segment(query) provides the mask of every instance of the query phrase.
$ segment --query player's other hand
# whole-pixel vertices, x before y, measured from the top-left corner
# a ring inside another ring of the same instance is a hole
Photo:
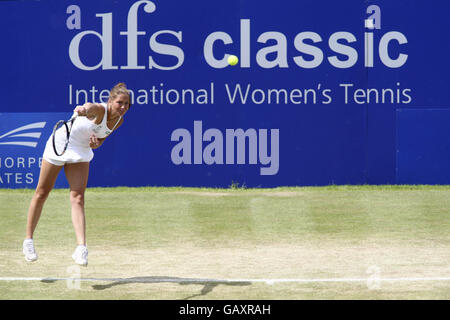
[[[91,149],[95,149],[98,148],[101,144],[100,140],[94,135],[92,135],[91,134],[90,139],[89,145]]]

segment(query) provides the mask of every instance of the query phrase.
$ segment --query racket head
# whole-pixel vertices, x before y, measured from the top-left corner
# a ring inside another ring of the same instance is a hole
[[[52,135],[52,142],[54,151],[57,156],[60,156],[64,154],[67,148],[69,140],[70,134],[70,132],[69,127],[66,121],[62,120],[60,120],[55,124]],[[57,137],[58,134],[58,139]]]

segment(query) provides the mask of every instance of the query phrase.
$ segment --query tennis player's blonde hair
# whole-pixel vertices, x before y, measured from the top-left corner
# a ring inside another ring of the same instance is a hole
[[[130,101],[130,108],[131,106],[131,97],[129,92],[125,83],[118,83],[111,89],[109,97],[110,99],[114,99],[118,96],[123,94],[128,96]]]

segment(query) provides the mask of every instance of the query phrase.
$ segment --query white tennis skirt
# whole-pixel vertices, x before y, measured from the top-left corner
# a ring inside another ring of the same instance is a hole
[[[44,148],[43,158],[50,163],[55,165],[62,166],[68,163],[90,162],[93,158],[94,154],[91,148],[79,146],[69,143],[67,148],[64,154],[60,156],[56,155],[53,148],[52,137],[51,135],[47,141],[45,149]]]

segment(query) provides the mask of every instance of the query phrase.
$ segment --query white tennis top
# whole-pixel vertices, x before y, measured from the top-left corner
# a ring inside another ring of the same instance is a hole
[[[107,112],[108,114],[107,104],[103,103],[102,104],[105,109],[105,113],[101,123],[95,127],[93,128],[94,134],[95,134],[97,138],[106,138],[113,131],[120,121],[121,117],[120,116],[118,120],[115,124],[111,130],[107,126]]]
[[[43,157],[48,159],[67,162],[88,162],[92,160],[94,154],[89,145],[91,135],[94,135],[98,138],[105,138],[112,132],[120,121],[122,117],[120,117],[112,129],[108,128],[107,123],[107,104],[103,103],[102,104],[105,109],[105,112],[101,123],[97,125],[86,117],[82,116],[77,117],[73,124],[69,140],[68,146],[65,153],[61,156],[58,156],[54,153],[52,145],[52,136],[47,141],[47,142]],[[58,130],[56,133],[56,143],[64,143],[65,133]]]

